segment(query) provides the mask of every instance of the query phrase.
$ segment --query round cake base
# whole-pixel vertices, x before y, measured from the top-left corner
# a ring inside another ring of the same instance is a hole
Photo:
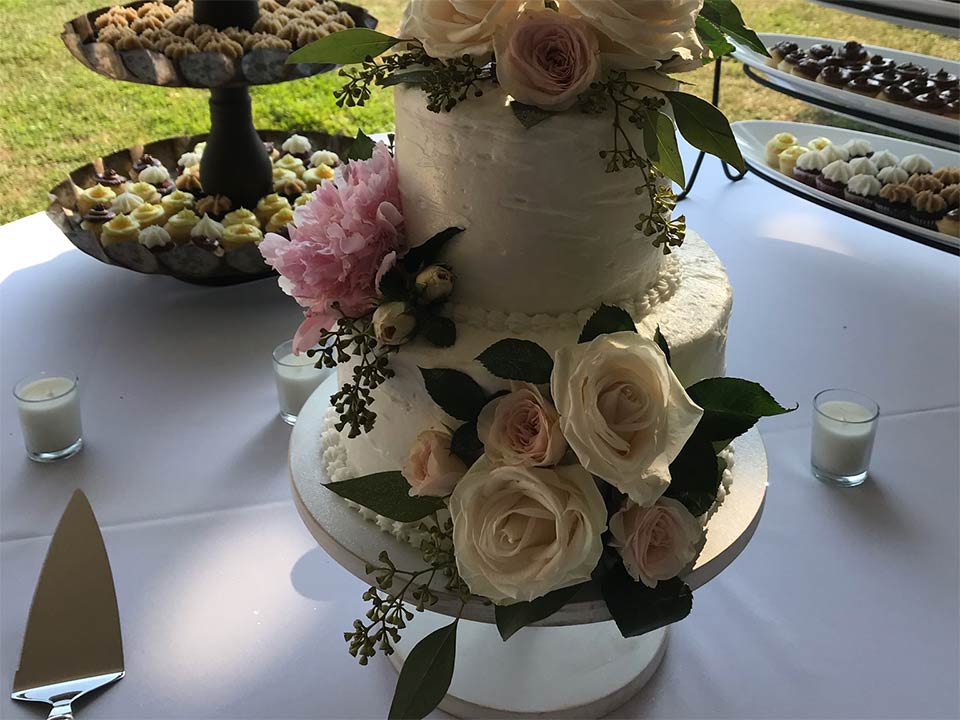
[[[438,708],[458,718],[571,718],[602,717],[614,711],[642,689],[657,670],[666,649],[668,630],[663,628],[632,639],[624,639],[613,622],[563,627],[526,627],[507,641],[502,641],[494,625],[461,620],[458,628],[455,671],[450,689]],[[409,651],[427,634],[450,623],[449,618],[433,613],[425,613],[410,623],[390,660],[399,672]]]

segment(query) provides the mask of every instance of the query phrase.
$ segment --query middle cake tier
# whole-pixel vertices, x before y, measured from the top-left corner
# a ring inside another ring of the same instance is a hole
[[[457,324],[457,341],[452,347],[439,349],[418,340],[402,347],[389,361],[396,374],[373,392],[376,423],[372,430],[345,442],[348,464],[360,475],[401,469],[419,433],[429,429],[456,428],[460,423],[441,410],[428,395],[419,368],[448,368],[467,373],[490,393],[507,388],[508,383],[489,374],[475,358],[486,349],[503,338],[516,338],[534,341],[551,353],[563,345],[576,343],[582,328],[597,306],[587,306],[577,312],[548,315],[473,309],[454,304],[451,313]],[[624,306],[636,320],[639,332],[651,338],[658,326],[669,344],[672,368],[686,388],[701,379],[724,375],[727,328],[732,306],[732,290],[723,265],[705,241],[695,233],[689,231],[683,247],[666,257],[659,278],[634,302]],[[343,364],[338,369],[340,385],[352,378],[353,364]]]

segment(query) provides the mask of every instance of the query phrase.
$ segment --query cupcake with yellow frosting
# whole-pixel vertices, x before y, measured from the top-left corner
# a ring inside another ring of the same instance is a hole
[[[300,207],[308,202],[312,199],[312,193],[303,192],[301,195],[297,197],[293,204],[294,208]]]
[[[116,217],[103,225],[100,236],[100,242],[105,247],[123,242],[135,242],[138,238],[140,227],[136,220],[127,215],[117,215]]]
[[[249,224],[259,228],[261,225],[255,213],[245,208],[240,208],[225,215],[222,222],[225,228],[232,225],[243,224]]]
[[[195,202],[195,198],[193,194],[179,190],[175,190],[168,195],[162,198],[161,205],[168,218],[185,209],[193,209]]]
[[[271,193],[260,200],[256,206],[255,213],[261,225],[268,223],[271,218],[278,212],[291,207],[288,199],[276,193]]]
[[[161,194],[154,186],[146,182],[136,182],[128,186],[128,192],[138,196],[146,203],[155,204],[159,204],[161,200]]]
[[[109,206],[116,196],[115,192],[109,188],[99,184],[82,191],[77,199],[78,209],[82,217],[88,214],[94,205],[100,204]]]
[[[280,210],[271,217],[266,226],[266,232],[273,233],[277,233],[287,237],[288,233],[287,226],[294,223],[295,216],[293,210],[288,207]]]
[[[277,167],[274,167],[272,172],[273,182],[276,183],[284,180],[297,179],[296,173],[290,170]]]
[[[253,225],[245,224],[238,224],[224,227],[223,234],[221,241],[226,250],[236,250],[250,243],[258,244],[263,240],[263,235],[259,228]]]
[[[817,137],[807,143],[807,147],[815,151],[820,151],[832,143],[831,139],[824,137]]]
[[[306,169],[303,160],[300,159],[289,154],[286,154],[273,164],[275,168],[293,172],[298,178],[302,177]]]
[[[155,225],[163,225],[167,217],[165,212],[161,206],[148,203],[144,203],[135,209],[129,216],[137,221],[141,228],[144,228]]]
[[[322,164],[306,170],[301,178],[306,185],[307,192],[313,192],[323,181],[332,179],[335,174],[332,168]]]
[[[189,241],[192,229],[197,225],[200,219],[191,209],[184,209],[169,218],[163,227],[169,234],[175,243],[179,244],[183,244]]]

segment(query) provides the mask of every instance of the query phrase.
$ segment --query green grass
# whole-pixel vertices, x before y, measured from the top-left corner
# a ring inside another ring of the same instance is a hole
[[[45,208],[47,191],[73,168],[109,152],[142,142],[208,130],[207,93],[198,90],[164,89],[107,80],[84,68],[71,56],[58,38],[65,21],[109,2],[97,0],[0,0],[0,224]],[[739,0],[745,16],[758,30],[838,37],[950,58],[960,57],[960,41],[828,10],[801,0]],[[337,77],[325,76],[252,90],[256,125],[263,128],[340,131],[351,132],[359,126],[372,133],[392,126],[393,114],[389,92],[379,93],[364,109],[340,110],[330,98]],[[751,83],[742,73],[738,64],[732,61],[725,66],[722,108],[731,120],[752,118],[789,119],[837,124],[836,118]],[[382,20],[381,28],[394,31],[403,5],[402,0],[366,0],[366,6]],[[708,96],[711,79],[709,67],[683,78],[696,84],[696,91]]]

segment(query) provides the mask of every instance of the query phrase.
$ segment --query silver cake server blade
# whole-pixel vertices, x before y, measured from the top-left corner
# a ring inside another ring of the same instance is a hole
[[[49,720],[72,720],[71,703],[84,694],[120,679],[124,674],[122,643],[117,602],[111,570],[100,530],[87,498],[82,491],[76,490],[73,495],[55,531],[35,591],[26,627],[19,666],[14,678],[12,699],[48,703],[53,705]]]

